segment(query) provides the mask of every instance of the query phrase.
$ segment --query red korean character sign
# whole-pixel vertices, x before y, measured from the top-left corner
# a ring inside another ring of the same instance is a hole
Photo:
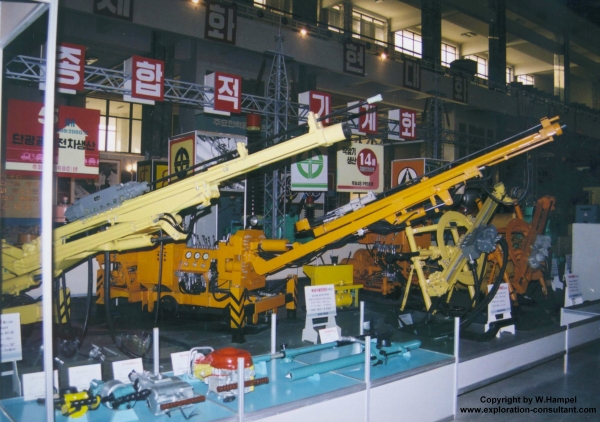
[[[124,68],[126,76],[132,78],[126,82],[125,87],[131,89],[131,95],[124,95],[124,100],[147,104],[154,104],[154,101],[164,101],[164,61],[137,56],[133,56],[125,62]]]
[[[353,119],[352,121],[353,125],[352,132],[358,134],[378,134],[377,121],[377,106],[369,104],[364,104],[358,108],[351,109],[351,114],[359,114],[358,119]],[[353,102],[348,104],[348,107],[358,103],[357,102]]]
[[[416,112],[412,110],[395,109],[388,111],[388,117],[389,121],[388,126],[388,139],[395,140],[413,140],[417,138],[416,133]]]
[[[309,111],[314,113],[321,117],[331,114],[331,95],[326,93],[315,91],[307,91],[302,93],[298,94],[298,102],[309,106]],[[330,119],[328,118],[324,120],[321,122],[325,125],[330,123]],[[299,115],[303,115],[300,112]]]
[[[58,47],[57,67],[58,85],[59,91],[63,93],[76,94],[76,91],[85,89],[84,88],[85,54],[86,47],[84,46],[66,43],[61,43]]]
[[[210,112],[220,114],[241,113],[241,92],[242,78],[237,75],[229,74],[220,72],[216,72],[205,76],[205,85],[214,88],[214,108],[205,107],[205,112]],[[210,98],[211,94],[206,97]]]
[[[416,133],[416,111],[412,110],[404,110],[400,109],[400,134],[401,138],[408,140],[413,140],[417,138]]]

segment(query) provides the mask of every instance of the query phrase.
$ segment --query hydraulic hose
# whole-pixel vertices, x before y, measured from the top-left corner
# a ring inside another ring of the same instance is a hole
[[[88,332],[89,321],[91,314],[92,302],[93,280],[93,258],[90,254],[87,259],[88,267],[88,285],[86,301],[86,314],[79,343],[79,348],[83,343]]]

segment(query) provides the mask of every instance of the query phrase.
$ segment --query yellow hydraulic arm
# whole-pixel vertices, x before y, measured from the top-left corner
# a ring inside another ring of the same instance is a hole
[[[249,155],[243,143],[237,145],[239,157],[211,167],[206,171],[186,178],[168,186],[126,201],[119,206],[106,211],[65,225],[54,230],[53,242],[54,254],[54,275],[58,275],[87,257],[102,251],[122,251],[151,246],[154,234],[161,230],[176,241],[186,237],[173,226],[181,223],[182,218],[178,213],[187,208],[195,206],[208,207],[212,199],[219,196],[219,183],[259,168],[322,146],[327,146],[350,137],[350,131],[346,123],[324,127],[311,112],[308,118],[308,133]],[[41,239],[37,239],[19,249],[2,241],[2,294],[17,295],[39,284],[36,276],[41,270]],[[175,222],[162,218],[168,214],[175,217]]]
[[[303,244],[294,243],[278,256],[268,260],[255,256],[253,266],[256,274],[266,274],[274,272],[297,260],[322,249],[354,233],[363,234],[372,223],[384,220],[393,225],[410,224],[410,221],[425,215],[427,211],[423,204],[430,199],[432,204],[438,204],[440,199],[444,205],[452,205],[450,189],[470,179],[481,176],[481,170],[507,160],[515,156],[552,141],[554,135],[562,135],[562,129],[557,122],[558,116],[551,119],[541,119],[541,128],[538,132],[503,146],[430,178],[425,177],[415,184],[381,199],[374,198],[355,202],[334,211],[325,216],[324,223],[312,228],[308,220],[302,220],[295,224],[297,231],[312,230],[315,239]]]

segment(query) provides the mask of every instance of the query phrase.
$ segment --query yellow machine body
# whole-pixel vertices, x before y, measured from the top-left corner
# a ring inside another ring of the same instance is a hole
[[[245,317],[256,325],[260,314],[267,312],[276,312],[277,308],[284,306],[289,310],[296,310],[296,288],[295,277],[292,283],[287,283],[285,293],[267,294],[258,291],[266,286],[266,277],[255,273],[252,266],[253,252],[261,242],[266,240],[263,232],[258,230],[241,230],[213,249],[189,248],[184,243],[164,244],[162,257],[161,303],[173,312],[184,306],[199,312],[229,308],[233,311],[232,320],[233,328],[241,328],[245,323]],[[113,269],[111,273],[111,298],[125,297],[130,302],[139,302],[150,312],[154,311],[158,295],[158,283],[160,248],[156,247],[148,250],[111,254],[111,262]],[[98,303],[103,303],[104,293],[104,268],[98,271]],[[100,254],[97,258],[102,268],[104,265],[104,257]],[[242,292],[240,297],[234,292]]]
[[[191,207],[209,207],[212,200],[220,196],[219,184],[254,170],[303,153],[319,147],[325,147],[348,138],[350,134],[347,125],[339,124],[324,127],[313,113],[309,113],[307,120],[308,133],[250,154],[242,142],[237,145],[238,157],[211,167],[177,182],[126,201],[115,207],[66,224],[54,230],[52,239],[54,278],[90,256],[94,256],[102,252],[121,252],[153,247],[156,235],[160,231],[177,242],[185,242],[186,233],[180,228],[183,218],[179,213]],[[41,285],[42,239],[38,238],[18,248],[2,240],[2,275],[1,294],[16,296]],[[231,294],[235,298],[232,313],[240,313],[248,286],[255,288],[265,281],[257,276],[248,281],[242,280],[248,260],[232,257],[227,263],[230,272]],[[17,307],[23,321],[41,321],[40,304],[31,304]],[[4,307],[2,313],[16,312],[14,308]],[[121,274],[122,278],[131,280],[131,275]],[[231,244],[230,249],[239,249],[239,245]],[[240,318],[237,314],[234,318],[240,323]],[[142,286],[132,283],[141,290]],[[136,259],[128,257],[129,262]],[[169,214],[172,218],[163,218]]]
[[[311,285],[323,285],[330,284],[334,285],[335,293],[336,307],[343,308],[351,306],[358,307],[359,291],[363,286],[358,284],[353,284],[354,274],[352,265],[328,265],[316,266],[306,265],[302,267],[305,274],[311,279]]]

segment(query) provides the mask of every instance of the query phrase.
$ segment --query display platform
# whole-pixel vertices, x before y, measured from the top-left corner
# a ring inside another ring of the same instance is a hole
[[[565,370],[567,369],[568,363],[568,354],[597,340],[600,339],[600,299],[595,301],[587,302],[567,308],[561,309],[561,325],[567,329],[566,333],[565,348],[567,353],[565,357]]]
[[[329,421],[363,421],[369,408],[370,421],[387,421],[391,413],[396,412],[401,401],[404,415],[414,415],[414,420],[451,420],[454,413],[453,397],[454,393],[454,356],[423,349],[412,350],[407,354],[391,356],[386,364],[371,366],[371,383],[366,383],[364,365],[359,364],[302,379],[292,380],[287,377],[289,370],[360,353],[359,344],[346,346],[304,354],[289,362],[279,359],[256,365],[257,377],[269,376],[269,384],[255,387],[255,391],[244,395],[245,420],[288,421],[303,421],[317,414]],[[225,403],[213,393],[207,393],[208,387],[199,381],[180,377],[190,383],[196,393],[207,396],[205,401],[183,411],[173,410],[170,415],[154,416],[144,402],[139,402],[132,408],[138,421],[185,421],[193,412],[203,421],[238,421],[238,400]],[[46,408],[35,401],[24,402],[23,398],[14,398],[1,401],[4,412],[0,416],[0,421],[44,420]],[[88,411],[82,418],[70,419],[56,412],[56,421],[112,421],[133,420],[130,414],[126,419],[124,411],[115,411],[100,405],[98,410]],[[430,385],[436,383],[436,407],[427,406],[431,399]]]

